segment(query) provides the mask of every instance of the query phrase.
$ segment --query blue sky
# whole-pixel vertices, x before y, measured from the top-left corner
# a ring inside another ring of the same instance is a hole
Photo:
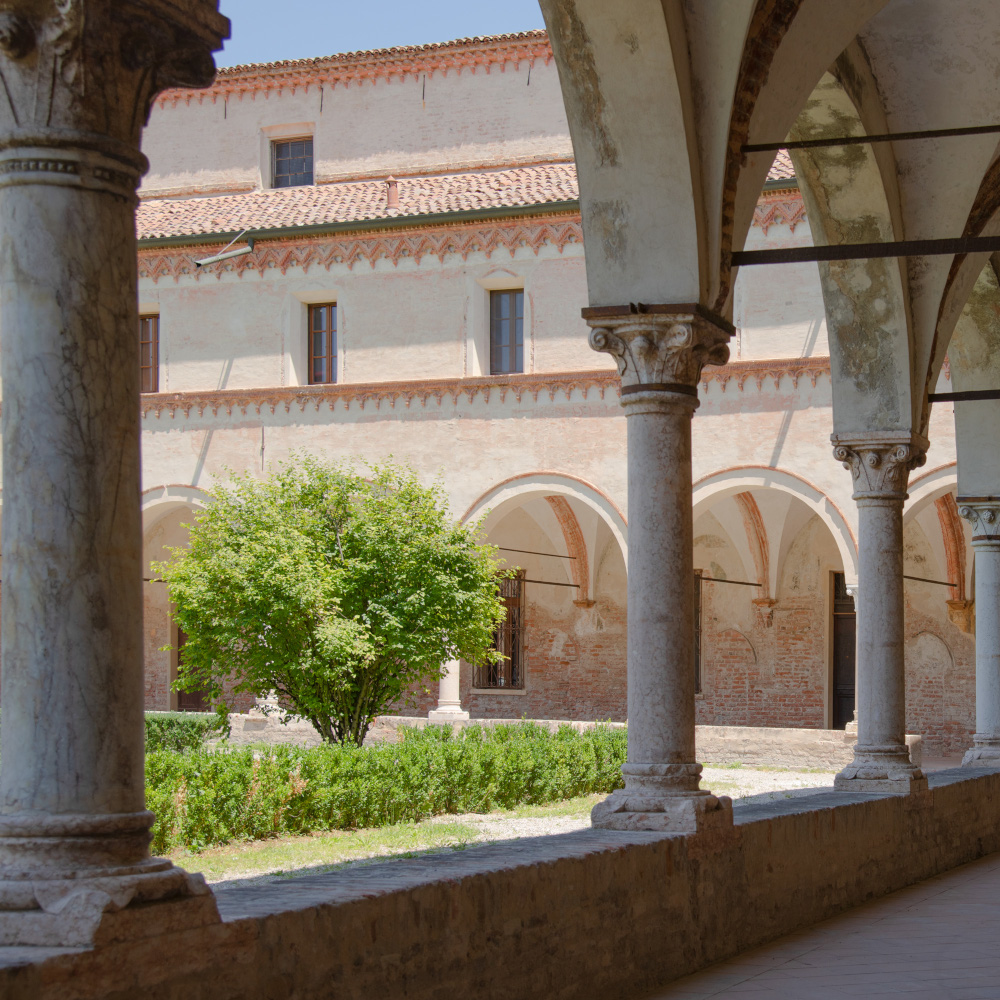
[[[423,3],[403,0],[260,0],[221,0],[221,11],[233,21],[232,37],[216,57],[219,66],[321,56],[350,51],[443,41],[469,36],[505,33],[544,27],[537,0],[507,0],[500,4],[476,0],[427,0]]]

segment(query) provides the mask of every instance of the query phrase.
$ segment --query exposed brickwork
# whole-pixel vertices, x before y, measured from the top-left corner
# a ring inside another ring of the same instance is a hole
[[[943,612],[940,618],[930,616],[907,599],[905,616],[906,670],[906,731],[923,734],[925,752],[932,755],[960,753],[970,747],[975,726],[975,640],[948,621]]]
[[[461,680],[462,705],[475,718],[508,718],[515,717],[624,721],[626,716],[626,608],[603,598],[592,608],[575,608],[557,614],[528,597],[526,612],[527,628],[525,642],[525,695],[472,693],[472,668],[463,662]]]
[[[820,595],[811,598],[777,603],[773,610],[773,625],[767,626],[762,618],[745,633],[732,627],[704,631],[703,638],[702,694],[697,703],[697,723],[703,724],[753,726],[822,728],[825,724],[824,687],[826,629],[824,625],[824,605]],[[712,621],[712,600],[717,598],[717,589],[706,585],[703,595],[705,621]]]

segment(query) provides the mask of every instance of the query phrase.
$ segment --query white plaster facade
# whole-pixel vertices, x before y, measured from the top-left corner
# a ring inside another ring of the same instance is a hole
[[[462,665],[461,706],[475,717],[625,718],[625,591],[628,523],[625,420],[612,361],[587,346],[587,271],[578,206],[550,190],[549,167],[565,168],[573,156],[554,63],[543,33],[523,36],[224,71],[212,88],[193,94],[169,91],[155,104],[144,147],[151,160],[140,211],[140,313],[160,317],[160,393],[143,395],[142,445],[146,560],[184,541],[183,523],[225,469],[264,471],[299,448],[334,458],[407,461],[428,478],[441,476],[456,516],[487,516],[488,538],[498,545],[578,559],[512,555],[529,578],[578,587],[529,585],[525,690],[473,691],[469,665]],[[743,580],[757,587],[703,583],[700,723],[830,727],[833,719],[833,573],[856,583],[858,527],[850,480],[831,455],[832,405],[827,327],[817,266],[744,267],[734,287],[732,361],[701,377],[693,434],[695,567],[715,581]],[[974,721],[974,646],[965,619],[946,603],[972,600],[970,532],[941,499],[955,491],[955,446],[950,405],[933,410],[927,468],[915,475],[905,528],[907,574],[961,586],[907,581],[908,731],[924,734],[930,752],[968,746]],[[269,142],[301,134],[314,137],[316,196],[372,181],[379,196],[360,213],[299,224],[283,192],[269,192]],[[746,249],[809,245],[811,237],[802,196],[779,168],[759,200]],[[524,374],[491,377],[488,358],[489,291],[524,289]],[[173,639],[163,587],[146,583],[146,706],[167,709],[176,655],[159,650]],[[337,385],[307,386],[307,306],[324,301],[338,304]],[[469,173],[488,190],[517,188],[515,170],[541,170],[526,199],[485,196],[480,210],[428,211],[436,190]],[[257,239],[255,254],[198,271],[191,265],[246,227]],[[386,210],[384,181],[391,175],[399,181],[400,209]],[[437,705],[437,681],[415,696],[421,712]]]

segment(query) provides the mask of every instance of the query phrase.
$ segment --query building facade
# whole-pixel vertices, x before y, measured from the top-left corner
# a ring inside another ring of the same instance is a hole
[[[400,460],[445,485],[455,517],[483,521],[485,537],[523,572],[509,595],[506,669],[491,673],[463,663],[419,689],[400,711],[462,710],[475,717],[624,720],[626,713],[625,613],[629,531],[625,420],[614,362],[587,346],[587,266],[573,152],[555,64],[544,32],[226,70],[203,92],[168,91],[156,101],[143,146],[151,162],[139,208],[144,556],[147,565],[186,541],[185,525],[209,499],[214,478],[229,469],[264,472],[299,449],[343,460]],[[741,269],[734,292],[732,359],[702,372],[693,427],[698,713],[699,723],[826,728],[844,727],[854,705],[854,587],[858,579],[857,516],[849,478],[831,455],[831,367],[823,294],[815,263]],[[913,474],[905,517],[907,730],[923,734],[928,750],[953,753],[969,745],[975,712],[972,531],[958,516],[952,407],[937,405],[926,465]],[[811,244],[808,214],[788,159],[778,156],[756,206],[747,250]],[[177,637],[165,588],[150,572],[144,589],[146,707],[176,708]],[[246,230],[254,251],[199,267]],[[602,236],[606,253],[627,236],[611,214]]]

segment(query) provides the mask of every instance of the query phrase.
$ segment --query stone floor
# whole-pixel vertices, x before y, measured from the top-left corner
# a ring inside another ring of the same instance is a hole
[[[842,1000],[847,997],[866,998],[901,997],[911,1000],[1000,1000],[1000,854],[994,854],[873,902],[682,979],[646,1000],[704,1000],[708,998],[768,998],[772,1000]]]

